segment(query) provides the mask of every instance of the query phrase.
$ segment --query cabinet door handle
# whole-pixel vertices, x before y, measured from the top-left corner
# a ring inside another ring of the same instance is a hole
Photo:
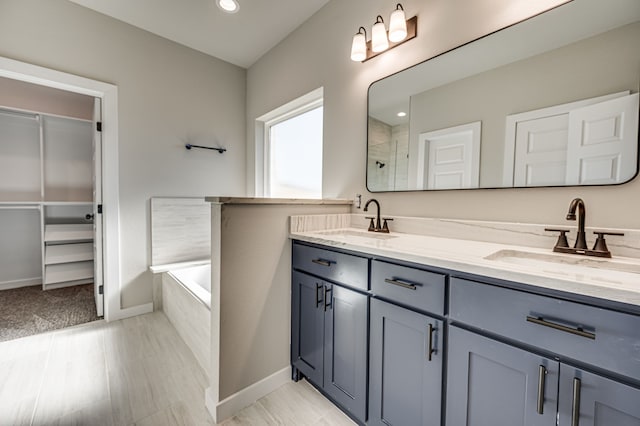
[[[430,323],[428,326],[428,339],[427,358],[430,363],[432,360],[432,354],[436,353],[438,351],[437,350],[433,348],[433,335],[436,330],[437,332],[437,328],[435,327]]]
[[[545,382],[547,371],[543,365],[539,365],[538,389],[537,398],[537,413],[542,415],[544,410],[544,398]]]
[[[322,292],[320,291],[319,290],[324,286],[320,283],[316,283],[316,308],[318,308],[322,302],[323,301],[322,296]]]
[[[327,294],[331,292],[332,294],[332,288],[329,286],[325,286],[324,289],[324,311],[326,312],[328,307],[332,309],[332,295],[331,293],[328,297]],[[328,303],[326,302],[329,301]]]
[[[540,325],[548,327],[565,332],[583,337],[595,340],[596,336],[595,333],[588,332],[579,327],[575,328],[570,327],[560,324],[543,319],[545,318],[539,317],[527,316],[526,318],[527,322],[531,322]]]
[[[399,286],[405,288],[413,290],[416,290],[416,285],[396,279],[388,278],[387,277],[384,281],[387,283]]]
[[[326,260],[320,259],[312,259],[313,264],[314,263],[322,266],[329,267],[331,266],[331,262]]]
[[[579,426],[580,416],[580,402],[581,384],[581,380],[578,378],[574,378],[573,383],[573,392],[572,409],[571,426]]]

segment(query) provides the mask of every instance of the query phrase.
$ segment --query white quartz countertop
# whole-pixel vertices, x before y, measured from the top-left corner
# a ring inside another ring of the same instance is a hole
[[[290,237],[294,239],[354,251],[474,274],[582,295],[640,306],[640,259],[619,257],[611,259],[555,253],[550,249],[544,249],[486,242],[399,233],[377,234],[354,228],[306,232],[291,232]]]

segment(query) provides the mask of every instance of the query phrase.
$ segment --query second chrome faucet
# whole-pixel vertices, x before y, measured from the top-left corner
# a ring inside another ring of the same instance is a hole
[[[363,211],[367,212],[370,204],[373,202],[376,205],[377,209],[376,217],[366,217],[371,220],[368,228],[368,231],[373,232],[390,233],[387,222],[394,220],[391,218],[381,218],[381,211],[379,202],[375,199],[369,199],[365,204]]]
[[[587,245],[585,228],[586,214],[586,209],[584,201],[580,198],[576,198],[571,201],[568,212],[566,216],[566,220],[576,220],[576,209],[577,211],[578,229],[575,243],[573,248],[569,246],[566,235],[569,229],[565,229],[545,228],[546,231],[559,232],[558,239],[553,249],[554,252],[566,253],[611,258],[611,253],[606,246],[605,235],[619,236],[623,236],[623,233],[595,231],[597,238],[593,249],[589,249]]]

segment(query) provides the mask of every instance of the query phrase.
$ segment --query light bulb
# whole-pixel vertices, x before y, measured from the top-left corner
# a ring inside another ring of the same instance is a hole
[[[389,46],[386,30],[382,17],[378,14],[377,19],[372,28],[372,52],[381,52],[387,49]]]
[[[224,11],[228,13],[234,13],[238,11],[239,9],[239,3],[235,0],[218,0],[217,3],[220,8]]]
[[[351,60],[353,61],[360,62],[366,60],[366,53],[367,49],[366,44],[366,32],[364,28],[360,27],[357,33],[354,35],[352,44],[351,53]]]
[[[399,42],[405,39],[407,35],[407,31],[406,20],[405,14],[401,4],[397,4],[397,8],[392,13],[390,17],[389,25],[389,40],[393,42]]]

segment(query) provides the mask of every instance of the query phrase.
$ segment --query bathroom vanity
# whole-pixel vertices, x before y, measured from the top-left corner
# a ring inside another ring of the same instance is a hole
[[[355,227],[307,230],[292,217],[292,325],[291,358],[294,380],[304,376],[360,424],[383,425],[557,425],[640,425],[640,262],[632,257],[593,261],[582,256],[555,254],[541,248],[409,234],[375,234]]]

